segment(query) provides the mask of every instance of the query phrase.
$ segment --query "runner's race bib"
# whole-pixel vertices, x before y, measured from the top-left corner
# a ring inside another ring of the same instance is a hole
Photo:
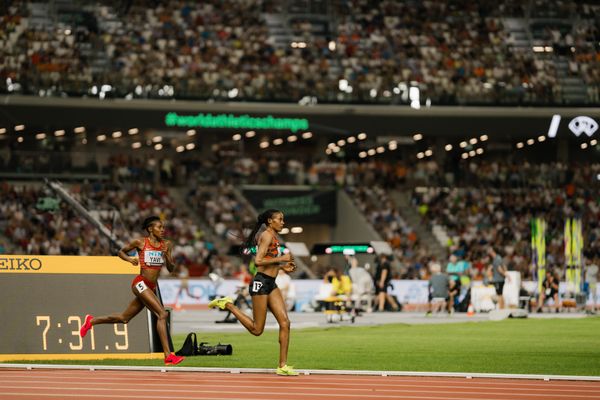
[[[161,251],[155,251],[147,250],[144,254],[144,261],[146,265],[153,266],[162,266],[164,263],[163,252]]]

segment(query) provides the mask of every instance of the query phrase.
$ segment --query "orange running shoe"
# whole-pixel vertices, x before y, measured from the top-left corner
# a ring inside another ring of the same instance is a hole
[[[80,336],[83,338],[87,335],[88,331],[92,328],[91,321],[93,318],[93,316],[88,314],[88,315],[85,316],[85,321],[83,325],[80,329]]]
[[[182,356],[178,356],[173,353],[170,353],[165,359],[164,361],[165,365],[176,365],[182,362],[182,361],[186,358]]]

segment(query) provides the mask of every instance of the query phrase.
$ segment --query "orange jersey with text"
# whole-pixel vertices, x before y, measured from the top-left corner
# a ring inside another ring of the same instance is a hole
[[[280,251],[280,245],[276,237],[274,235],[273,238],[269,246],[265,255],[265,258],[273,258],[278,257],[281,255],[279,249]]]
[[[143,248],[139,252],[139,261],[141,269],[161,269],[165,264],[165,255],[166,249],[165,242],[161,241],[158,247],[154,247],[147,238],[145,238]]]

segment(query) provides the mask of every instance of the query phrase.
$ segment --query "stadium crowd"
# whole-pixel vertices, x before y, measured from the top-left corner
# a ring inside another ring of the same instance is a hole
[[[66,255],[109,255],[115,253],[108,240],[93,226],[64,201],[59,201],[55,194],[44,188],[25,184],[11,184],[7,182],[0,182],[0,239],[6,252],[17,254]],[[167,221],[165,236],[175,238],[173,252],[173,256],[177,264],[192,270],[197,274],[203,274],[215,263],[219,263],[213,243],[205,238],[205,233],[184,210],[178,209],[177,204],[167,191],[141,185],[124,188],[106,184],[83,184],[70,186],[68,190],[74,198],[91,211],[119,240],[126,241],[143,235],[140,224],[143,219],[151,215],[159,215]]]
[[[36,9],[40,3],[13,1],[4,6],[3,23],[0,27],[0,57],[3,61],[0,77],[0,91],[7,93],[141,98],[152,97],[258,101],[298,101],[305,97],[316,97],[319,102],[409,103],[409,87],[419,87],[422,103],[428,99],[435,104],[563,104],[562,82],[555,61],[562,56],[569,64],[569,75],[584,79],[587,89],[587,103],[597,103],[600,55],[597,44],[600,37],[594,18],[599,8],[591,2],[563,1],[556,5],[566,9],[563,29],[546,27],[540,40],[556,48],[554,56],[535,53],[530,46],[517,46],[511,32],[504,26],[503,19],[531,17],[531,10],[522,2],[512,0],[471,2],[466,0],[451,2],[374,1],[362,0],[333,2],[330,6],[331,19],[325,34],[313,35],[310,20],[295,21],[290,29],[305,46],[279,45],[266,24],[265,15],[284,11],[284,3],[276,0],[221,1],[211,0],[199,4],[177,0],[155,1],[155,8],[142,1],[102,2],[86,5],[77,17],[63,18],[81,22],[54,24],[48,15],[44,23],[36,22],[47,8]],[[579,15],[579,22],[573,25],[566,16]]]

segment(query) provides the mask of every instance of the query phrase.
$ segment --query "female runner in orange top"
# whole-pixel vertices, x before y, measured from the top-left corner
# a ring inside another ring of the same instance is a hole
[[[95,325],[101,324],[118,323],[126,324],[141,311],[146,307],[157,316],[157,329],[165,357],[165,365],[176,365],[185,359],[170,352],[167,334],[167,318],[168,314],[160,302],[155,292],[160,271],[164,265],[171,273],[175,266],[171,255],[172,243],[163,239],[164,226],[159,217],[154,216],[144,219],[143,228],[148,234],[145,238],[135,239],[120,250],[117,256],[135,266],[140,265],[140,274],[132,281],[131,288],[135,297],[124,311],[106,316],[96,317],[86,315],[84,324],[80,330],[80,336],[85,337],[88,331]],[[138,251],[139,258],[129,257],[128,253],[134,249]]]
[[[271,310],[279,325],[279,340],[280,348],[279,365],[277,369],[277,375],[298,375],[291,366],[287,366],[287,359],[289,343],[290,325],[285,302],[280,291],[275,282],[280,267],[287,272],[293,272],[296,268],[291,254],[279,254],[279,244],[276,234],[282,230],[284,225],[284,217],[282,211],[270,209],[259,215],[254,228],[244,243],[244,248],[248,250],[257,244],[256,235],[264,223],[266,228],[260,235],[258,239],[258,247],[255,258],[255,263],[258,271],[249,286],[250,294],[252,298],[253,319],[248,316],[234,305],[232,299],[228,297],[219,298],[209,302],[209,307],[229,310],[251,334],[258,336],[262,334],[264,330],[266,319],[267,308]]]

